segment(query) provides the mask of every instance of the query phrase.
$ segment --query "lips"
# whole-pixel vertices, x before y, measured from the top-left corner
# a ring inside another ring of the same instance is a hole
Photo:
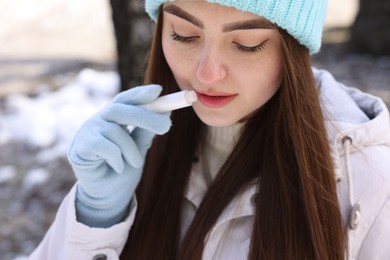
[[[221,93],[214,92],[208,93],[201,93],[199,92],[197,93],[199,102],[200,102],[205,106],[209,108],[220,108],[226,105],[232,101],[233,99],[237,97],[237,94]]]

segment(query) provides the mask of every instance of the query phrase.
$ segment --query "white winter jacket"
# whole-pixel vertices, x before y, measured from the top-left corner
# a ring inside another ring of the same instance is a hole
[[[313,69],[319,86],[329,137],[336,169],[335,181],[337,181],[338,192],[342,216],[348,236],[348,245],[346,249],[346,259],[373,260],[390,260],[390,122],[388,109],[380,99],[364,93],[356,89],[346,87],[339,83],[327,72]],[[117,259],[125,243],[136,213],[137,203],[134,198],[129,215],[125,221],[109,228],[90,228],[76,221],[75,200],[76,189],[74,186],[60,206],[55,220],[41,243],[28,259],[34,260],[71,259],[78,260],[82,259],[91,260]],[[234,199],[220,217],[210,233],[204,251],[203,260],[219,259],[228,260],[247,259],[255,206],[256,188],[255,184],[242,194]],[[206,190],[206,184],[200,173],[201,169],[194,165],[188,190],[184,202],[183,227],[184,233],[191,222]]]

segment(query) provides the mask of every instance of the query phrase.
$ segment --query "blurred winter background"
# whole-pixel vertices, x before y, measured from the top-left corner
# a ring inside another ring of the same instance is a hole
[[[123,47],[128,39],[119,33],[128,30],[119,25],[123,19],[122,7],[114,5],[121,1],[83,0],[0,0],[0,187],[0,259],[5,260],[22,258],[33,250],[42,238],[53,219],[59,204],[74,182],[74,178],[66,159],[66,152],[75,133],[84,120],[110,100],[120,90],[138,83],[139,79],[123,74],[129,66],[129,60]],[[313,56],[313,61],[316,66],[330,70],[340,81],[380,96],[389,104],[390,100],[390,57],[384,55],[356,54],[348,51],[346,43],[350,37],[350,27],[354,22],[359,6],[358,0],[330,0],[322,53]],[[132,30],[140,35],[134,40],[135,44],[147,39],[150,34],[149,22],[144,22],[146,17],[137,17],[136,13],[142,12],[142,1],[130,0],[129,5]],[[116,21],[116,35],[113,23],[112,14],[114,9]],[[134,59],[142,64],[144,53],[141,58]],[[117,56],[117,46],[121,55]],[[123,75],[117,74],[118,69]]]

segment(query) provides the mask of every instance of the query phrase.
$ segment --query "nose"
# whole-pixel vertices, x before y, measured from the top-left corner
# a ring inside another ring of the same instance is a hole
[[[226,68],[222,61],[220,57],[220,53],[215,49],[209,49],[205,48],[200,58],[196,74],[199,81],[204,84],[212,84],[221,80],[225,78],[227,73]]]

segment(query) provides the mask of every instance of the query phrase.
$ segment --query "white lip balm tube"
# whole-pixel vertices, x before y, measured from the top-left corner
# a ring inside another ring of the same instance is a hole
[[[186,90],[178,92],[159,97],[152,102],[148,104],[141,105],[141,107],[143,107],[151,111],[158,113],[163,113],[174,110],[190,106],[192,105],[192,103],[196,102],[198,99],[196,92],[192,90]]]

